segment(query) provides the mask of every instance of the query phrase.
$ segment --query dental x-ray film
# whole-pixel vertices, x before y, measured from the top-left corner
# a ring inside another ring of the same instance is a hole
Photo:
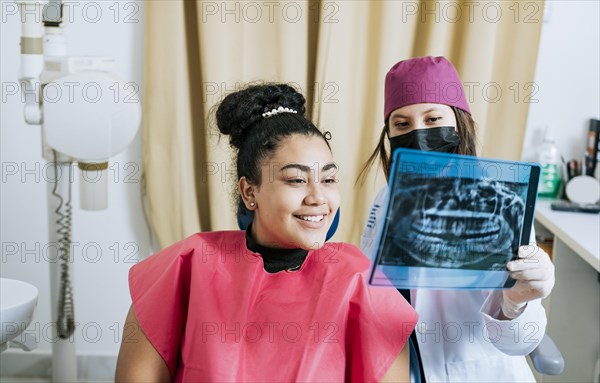
[[[540,170],[537,164],[486,159],[460,155],[403,149],[399,149],[394,152],[383,222],[378,225],[378,234],[369,282],[373,285],[408,289],[415,288],[450,289],[500,289],[512,287],[515,283],[506,270],[506,264],[517,257],[518,246],[529,244]]]

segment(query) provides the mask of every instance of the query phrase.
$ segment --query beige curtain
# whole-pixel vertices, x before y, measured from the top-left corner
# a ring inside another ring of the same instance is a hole
[[[237,229],[233,205],[235,169],[226,140],[219,141],[216,129],[210,122],[211,109],[223,96],[248,82],[275,81],[295,83],[307,97],[310,116],[319,128],[332,132],[334,157],[339,164],[342,219],[334,240],[357,243],[375,193],[386,182],[380,169],[373,170],[364,186],[355,186],[355,179],[376,143],[382,127],[383,84],[386,71],[398,60],[425,55],[445,55],[455,64],[466,87],[474,118],[479,124],[480,153],[485,156],[518,160],[521,150],[529,102],[535,102],[536,86],[533,82],[544,2],[468,1],[297,1],[272,2],[153,0],[145,3],[144,163],[147,185],[148,212],[162,248],[196,231]]]

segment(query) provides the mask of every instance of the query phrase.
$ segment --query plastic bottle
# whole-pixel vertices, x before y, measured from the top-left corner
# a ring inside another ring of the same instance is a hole
[[[538,160],[541,166],[541,171],[540,182],[538,188],[538,197],[557,198],[561,187],[561,172],[562,160],[558,149],[555,145],[555,141],[548,128],[546,128],[543,140],[538,152]]]

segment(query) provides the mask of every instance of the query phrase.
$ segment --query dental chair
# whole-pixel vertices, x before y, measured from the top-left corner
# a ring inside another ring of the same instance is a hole
[[[564,359],[560,351],[549,335],[545,334],[538,347],[531,352],[529,356],[536,371],[544,375],[558,375],[562,373],[564,369]],[[421,381],[419,365],[415,349],[411,339],[409,337],[410,357],[410,383],[420,383]],[[246,211],[246,213],[238,213],[237,219],[239,228],[244,231],[252,221],[253,217],[252,213]],[[338,210],[326,237],[326,241],[330,239],[336,231],[339,223],[340,211]]]
[[[558,375],[562,373],[564,369],[564,359],[560,351],[552,340],[549,335],[545,334],[540,344],[528,355],[530,358],[537,372],[544,375]],[[420,370],[417,357],[416,352],[411,339],[409,337],[410,355],[410,383],[421,383]]]
[[[536,370],[540,373],[546,375],[560,375],[564,369],[564,359],[560,351],[549,335],[545,334],[542,340],[536,349],[533,350],[529,355]]]

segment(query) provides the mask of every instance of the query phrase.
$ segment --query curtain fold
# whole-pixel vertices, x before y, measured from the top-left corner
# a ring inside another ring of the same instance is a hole
[[[475,121],[479,124],[480,153],[484,156],[517,160],[520,155],[529,103],[535,101],[533,80],[543,13],[543,1],[518,2],[426,1],[333,1],[266,2],[154,0],[146,3],[146,35],[144,105],[144,164],[148,184],[149,214],[162,247],[198,230],[237,229],[233,196],[236,190],[235,167],[225,138],[219,141],[216,126],[211,121],[211,108],[230,92],[249,82],[271,81],[295,83],[306,97],[308,114],[319,128],[331,132],[334,157],[339,167],[342,219],[334,240],[358,243],[375,192],[386,182],[380,169],[373,170],[363,186],[355,185],[356,177],[375,146],[382,128],[383,88],[386,71],[399,60],[426,55],[444,55],[454,62],[463,81]]]
[[[188,48],[186,43],[185,14],[184,3],[179,1],[153,1],[145,4],[145,52],[143,115],[142,131],[143,137],[143,163],[146,188],[148,216],[161,247],[179,240],[199,230],[198,199],[196,191],[194,153],[195,149],[193,145],[191,87],[188,66]]]

